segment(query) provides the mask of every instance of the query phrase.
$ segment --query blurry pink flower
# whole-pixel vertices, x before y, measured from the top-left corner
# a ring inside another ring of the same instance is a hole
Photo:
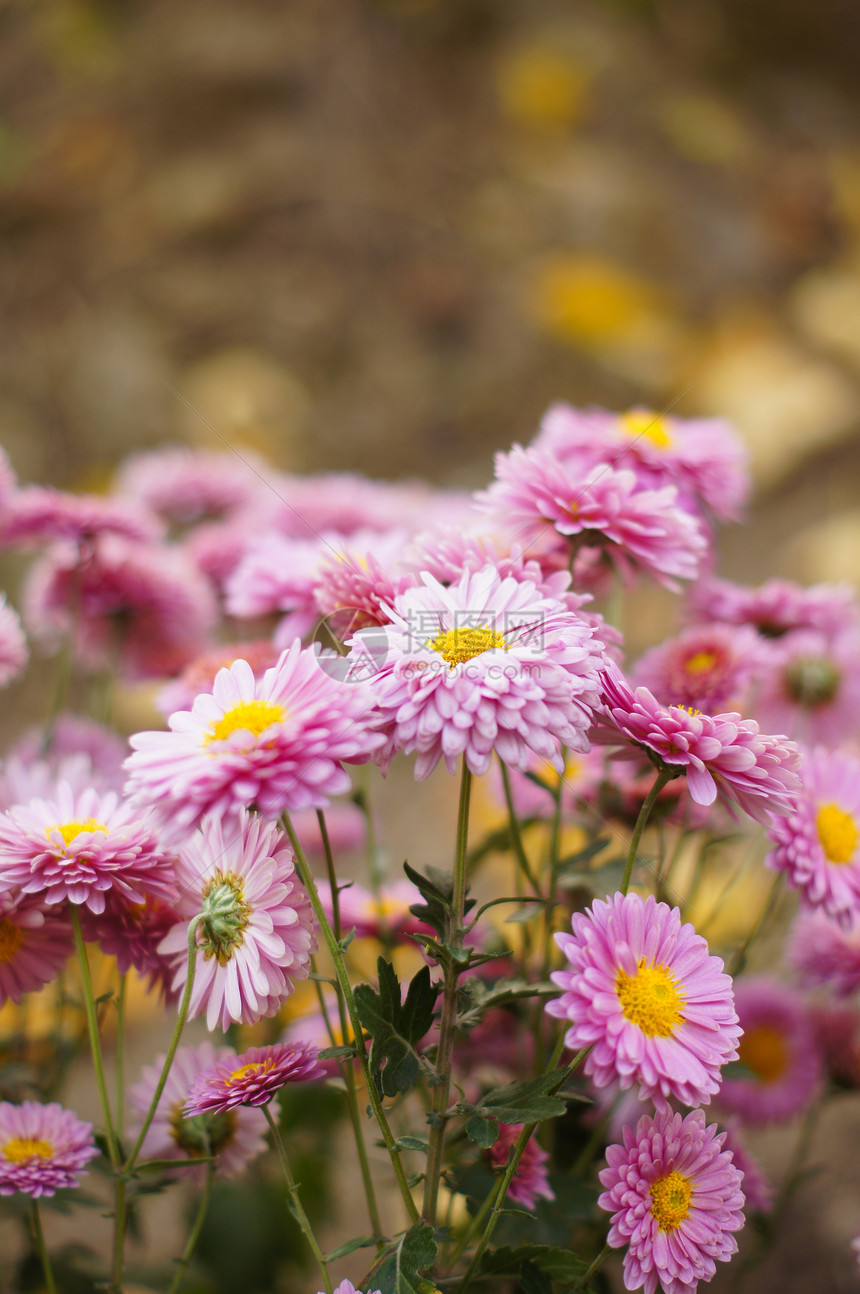
[[[556,1195],[549,1184],[547,1169],[549,1153],[532,1137],[527,1143],[510,1183],[507,1194],[509,1199],[526,1209],[534,1210],[538,1197],[553,1201]],[[504,1170],[508,1164],[511,1149],[515,1143],[524,1125],[499,1124],[498,1137],[494,1144],[484,1152],[495,1169]]]
[[[709,575],[691,587],[688,596],[693,618],[699,621],[753,626],[764,639],[779,639],[793,630],[814,630],[827,635],[834,635],[845,629],[860,626],[860,607],[855,590],[848,584],[820,584],[807,587],[779,579],[770,580],[757,587],[746,587]]]
[[[98,537],[110,535],[146,544],[162,538],[163,528],[157,517],[144,506],[126,500],[122,501],[98,495],[72,494],[41,486],[28,486],[19,490],[0,513],[0,546],[27,546],[65,542],[80,546],[92,544]]]
[[[747,626],[713,624],[695,626],[645,652],[638,660],[633,670],[633,683],[648,688],[654,695],[671,698],[672,706],[697,709],[711,715],[740,707],[747,695],[751,681],[764,662],[760,641],[754,630]]]
[[[725,1129],[724,1149],[731,1153],[734,1165],[742,1175],[742,1188],[746,1203],[747,1212],[766,1214],[772,1211],[774,1199],[774,1191],[760,1163],[751,1153],[744,1140],[739,1123],[735,1120],[730,1120]]]
[[[707,943],[688,922],[682,925],[679,910],[635,894],[618,894],[605,901],[595,899],[591,908],[572,917],[572,934],[559,933],[554,937],[571,968],[553,972],[550,977],[563,993],[544,1007],[547,1013],[570,1023],[564,1038],[568,1050],[590,1049],[583,1068],[599,1088],[617,1082],[624,1090],[638,1083],[640,1096],[651,1096],[660,1107],[672,1096],[686,1105],[706,1104],[719,1088],[722,1066],[736,1058],[739,1033],[730,980],[719,958],[710,955]]]
[[[35,1199],[53,1196],[57,1190],[77,1187],[89,1161],[99,1154],[94,1142],[92,1125],[82,1121],[71,1111],[56,1103],[44,1104],[29,1100],[18,1105],[0,1101],[0,1195],[6,1196],[20,1192]]]
[[[394,530],[383,534],[359,531],[343,541],[336,552],[323,548],[314,586],[314,596],[319,616],[335,636],[343,639],[360,628],[388,623],[388,607],[396,597],[418,582],[417,577],[405,568],[403,555],[408,536],[406,532]]]
[[[789,937],[789,960],[804,986],[809,988],[828,987],[838,996],[847,997],[860,987],[860,921],[856,920],[848,929],[819,909],[798,912]]]
[[[27,662],[29,654],[26,638],[17,612],[6,603],[5,594],[0,594],[0,687],[4,687],[20,674]]]
[[[8,1001],[20,1004],[25,994],[37,990],[56,979],[73,950],[72,928],[68,922],[45,910],[39,899],[4,896],[0,897],[0,1007]]]
[[[784,732],[808,745],[820,744],[833,748],[844,740],[854,737],[860,726],[860,629],[850,629],[830,637],[815,631],[796,631],[771,644],[767,667],[760,673],[753,712],[766,727]]]
[[[170,446],[166,448],[139,453],[126,458],[120,468],[114,484],[114,492],[125,500],[136,500],[169,522],[178,525],[188,525],[206,519],[215,520],[229,515],[252,501],[255,495],[266,489],[264,478],[269,468],[262,460],[244,450],[241,458],[231,453],[206,452],[185,446]]]
[[[211,692],[220,669],[229,668],[239,659],[249,663],[255,675],[259,678],[278,661],[281,652],[270,640],[252,640],[219,646],[192,660],[177,678],[170,681],[161,689],[156,703],[160,712],[167,717],[177,711],[190,709],[198,695],[203,692]]]
[[[283,649],[294,637],[303,637],[312,630],[320,619],[314,593],[318,570],[326,553],[339,552],[344,537],[332,532],[307,540],[288,537],[276,532],[268,531],[249,540],[241,558],[225,582],[225,606],[228,614],[241,619],[254,618],[275,613],[284,616],[278,628],[278,643]]]

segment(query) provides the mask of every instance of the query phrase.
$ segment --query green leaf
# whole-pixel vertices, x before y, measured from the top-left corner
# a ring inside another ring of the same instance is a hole
[[[437,1258],[438,1248],[431,1225],[418,1220],[379,1259],[360,1283],[360,1289],[379,1290],[381,1294],[425,1294],[433,1286],[422,1278],[421,1273],[432,1267]]]
[[[407,877],[419,890],[425,902],[421,904],[410,905],[410,913],[432,928],[443,941],[450,940],[454,928],[453,889],[452,877],[447,876],[443,877],[434,871],[431,876],[424,876],[411,867],[408,862],[404,862],[404,870]],[[468,913],[474,905],[474,900],[467,900],[463,912]]]
[[[399,1149],[412,1150],[426,1153],[428,1149],[429,1144],[427,1139],[411,1135],[406,1135],[397,1139],[395,1143]]]
[[[358,1249],[368,1247],[377,1243],[382,1238],[375,1236],[361,1236],[345,1243],[330,1252],[324,1256],[326,1262],[333,1262],[350,1254]]]
[[[494,1089],[484,1095],[477,1105],[457,1104],[458,1113],[494,1119],[507,1124],[536,1123],[563,1115],[567,1109],[565,1099],[552,1091],[565,1079],[565,1069],[557,1069],[534,1080],[517,1081]]]
[[[535,1244],[526,1244],[515,1248],[505,1247],[484,1254],[479,1270],[481,1275],[519,1275],[525,1263],[531,1264],[553,1280],[561,1282],[573,1282],[587,1270],[588,1264],[574,1253],[561,1247]]]
[[[439,988],[431,983],[429,966],[422,968],[410,983],[405,1000],[401,1002],[400,983],[391,963],[380,957],[377,964],[380,991],[376,992],[368,985],[359,985],[355,990],[355,1000],[360,1022],[371,1038],[369,1061],[371,1071],[382,1094],[391,1097],[408,1090],[416,1083],[419,1071],[419,1060],[415,1045],[428,1033],[433,1021],[433,1011]]]
[[[559,989],[549,982],[530,982],[523,978],[517,977],[498,981],[491,987],[478,977],[474,977],[461,984],[460,997],[464,1005],[457,1018],[458,1028],[467,1030],[475,1026],[490,1008],[510,1003],[522,999],[558,996]]]
[[[476,1114],[469,1119],[465,1126],[465,1130],[469,1139],[483,1148],[488,1148],[493,1145],[498,1138],[499,1132],[499,1126],[497,1120],[484,1118]]]
[[[527,1261],[522,1266],[519,1278],[522,1294],[553,1294],[552,1282],[548,1275],[544,1272],[532,1261]]]
[[[358,1053],[354,1046],[346,1045],[339,1045],[326,1048],[318,1052],[318,1058],[324,1060],[333,1059],[338,1060],[357,1057]]]

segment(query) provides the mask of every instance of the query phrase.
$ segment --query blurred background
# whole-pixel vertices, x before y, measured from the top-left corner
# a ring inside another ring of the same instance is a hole
[[[749,447],[757,497],[750,525],[721,534],[721,572],[735,578],[860,579],[860,19],[850,0],[582,0],[53,0],[0,0],[0,435],[21,480],[98,490],[128,452],[172,442],[256,450],[281,469],[362,471],[391,479],[422,475],[439,484],[481,487],[491,476],[493,451],[530,438],[552,400],[732,417]],[[811,1185],[778,1258],[748,1275],[743,1291],[855,1288],[845,1240],[860,1227],[860,1174],[841,1113],[822,1127],[822,1153],[840,1168]],[[772,1164],[784,1164],[790,1150],[778,1134],[769,1148]]]

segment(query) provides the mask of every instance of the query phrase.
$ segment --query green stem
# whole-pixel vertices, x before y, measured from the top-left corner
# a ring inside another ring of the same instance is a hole
[[[451,954],[444,967],[443,990],[439,1038],[435,1060],[436,1082],[433,1091],[432,1113],[434,1117],[431,1129],[428,1149],[422,1215],[431,1224],[436,1225],[439,1189],[444,1155],[444,1145],[447,1126],[446,1113],[449,1103],[461,965]],[[467,881],[467,860],[468,828],[472,781],[472,773],[463,760],[461,774],[452,898],[452,926],[449,942],[452,954],[463,948]]]
[[[109,1156],[112,1168],[116,1171],[120,1168],[120,1155],[109,1102],[99,1030],[98,1017],[90,971],[78,908],[76,904],[69,904],[76,948],[81,975],[89,1039],[95,1074],[105,1125]]]
[[[745,967],[747,956],[750,948],[764,926],[776,902],[784,873],[778,872],[774,879],[765,902],[759,915],[740,948],[736,951],[729,968],[729,974],[733,977],[739,975]]]
[[[605,1259],[611,1251],[609,1244],[607,1243],[591,1263],[586,1271],[574,1284],[572,1288],[575,1291],[582,1289],[601,1266]]]
[[[626,895],[631,881],[633,869],[638,856],[638,850],[641,838],[654,804],[663,787],[678,774],[676,769],[669,770],[664,766],[659,769],[657,776],[643,803],[634,828],[620,889],[621,895]]]
[[[370,1102],[392,1164],[404,1204],[411,1221],[418,1221],[419,1215],[410,1191],[397,1146],[381,1101],[376,1084],[370,1072],[365,1042],[345,964],[342,950],[329,922],[319,897],[308,862],[294,829],[289,813],[285,812],[282,820],[294,851],[297,871],[310,899],[318,923],[331,958],[342,997],[347,1009],[358,1057]]]
[[[122,973],[119,978],[119,985],[116,1003],[117,1009],[116,1077],[116,1099],[115,1103],[117,1135],[121,1141],[123,1134],[125,1115],[125,1054],[126,1030],[127,973]]]
[[[39,1209],[37,1201],[34,1197],[31,1201],[31,1218],[34,1241],[40,1258],[48,1294],[57,1294],[57,1288],[49,1255],[46,1247]]]
[[[513,849],[518,866],[530,885],[535,895],[540,897],[540,887],[530,865],[525,849],[514,804],[508,769],[504,762],[500,761],[503,785],[509,819]]]
[[[327,1265],[301,1202],[297,1186],[293,1177],[284,1143],[277,1122],[272,1116],[269,1105],[265,1104],[262,1108],[272,1133],[273,1141],[280,1159],[292,1205],[292,1212],[302,1231],[321,1270],[327,1294],[332,1294],[332,1284]]]
[[[177,1267],[168,1294],[177,1294],[182,1284],[200,1235],[209,1206],[215,1169],[215,1163],[209,1163],[207,1169],[203,1189],[194,1221],[181,1257],[177,1263]]]
[[[550,837],[549,860],[549,880],[546,906],[543,917],[543,943],[544,949],[540,975],[541,983],[548,979],[552,963],[553,937],[559,865],[563,787],[564,781],[562,773],[559,777],[554,796],[555,802]],[[537,1073],[542,1071],[544,1062],[545,1016],[542,1003],[539,999],[535,1004],[533,1026]],[[561,759],[565,759],[565,748],[561,749]]]

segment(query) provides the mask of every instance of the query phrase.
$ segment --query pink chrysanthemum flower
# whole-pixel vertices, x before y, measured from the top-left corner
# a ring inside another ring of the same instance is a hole
[[[146,508],[136,503],[94,495],[64,493],[50,487],[28,486],[18,491],[11,499],[0,517],[0,544],[12,546],[68,542],[77,546],[90,544],[100,536],[112,535],[147,544],[161,537],[163,529],[158,519]]]
[[[670,696],[675,706],[714,714],[737,708],[745,701],[751,680],[763,661],[760,640],[751,627],[714,624],[695,626],[647,651],[639,658],[633,672],[633,683],[646,687],[656,696]]]
[[[590,626],[555,599],[543,596],[531,582],[502,577],[493,566],[465,575],[447,590],[427,574],[422,585],[399,596],[391,610],[392,623],[383,630],[363,630],[354,636],[347,664],[360,676],[381,632],[385,635],[384,654],[371,671],[376,714],[386,741],[377,759],[386,767],[395,753],[416,753],[415,778],[424,779],[442,758],[452,773],[461,754],[474,775],[486,773],[493,752],[512,767],[527,768],[534,754],[560,767],[559,746],[587,750],[586,731],[591,721],[598,670],[606,657]]]
[[[38,899],[0,896],[0,1006],[8,1000],[19,1004],[26,993],[37,990],[57,977],[73,949],[72,929],[68,922],[46,912]]]
[[[159,711],[166,717],[180,710],[190,709],[198,695],[203,692],[211,692],[220,669],[229,668],[239,659],[246,661],[258,678],[277,663],[281,652],[270,640],[253,640],[220,646],[199,656],[186,667],[178,678],[172,680],[161,689],[156,701]]]
[[[58,715],[47,734],[44,727],[30,727],[10,749],[5,771],[14,762],[17,776],[22,779],[22,790],[8,799],[6,803],[22,803],[35,798],[50,798],[58,782],[67,779],[65,770],[73,765],[88,770],[88,780],[75,788],[81,790],[90,785],[102,790],[121,790],[124,779],[122,763],[127,753],[127,742],[111,729],[81,714],[65,712]],[[39,788],[27,794],[23,788],[35,783]],[[26,771],[38,764],[40,768],[28,778]]]
[[[132,903],[112,891],[107,894],[105,911],[96,917],[84,909],[82,924],[86,941],[97,943],[104,954],[116,958],[118,972],[123,975],[132,970],[147,980],[150,988],[157,988],[166,1001],[172,1002],[179,996],[171,987],[174,970],[173,962],[159,951],[162,941],[176,924],[176,908],[171,900],[149,896],[141,903]]]
[[[709,547],[701,522],[681,505],[676,486],[667,484],[655,489],[642,484],[633,471],[602,464],[592,467],[562,461],[544,449],[514,446],[509,453],[496,454],[496,477],[487,490],[476,494],[476,502],[501,523],[512,527],[518,540],[527,546],[552,526],[561,535],[587,546],[598,546],[628,579],[636,568],[648,571],[667,587],[677,591],[679,580],[695,579]]]
[[[174,967],[173,990],[180,993],[186,984],[188,920],[201,912],[206,915],[197,932],[198,956],[188,1018],[205,1011],[207,1027],[227,1029],[232,1022],[252,1023],[275,1012],[294,988],[294,980],[306,978],[315,944],[314,921],[309,897],[296,880],[292,855],[286,836],[274,826],[243,811],[223,818],[210,817],[180,851],[176,863],[176,882],[179,893],[174,908],[180,919],[160,945],[159,952],[170,959]]]
[[[719,791],[726,801],[733,802],[756,821],[768,822],[768,814],[790,812],[793,795],[800,785],[796,770],[800,756],[794,744],[783,737],[761,734],[757,723],[732,712],[710,716],[693,713],[677,705],[662,706],[647,688],[641,687],[632,690],[617,667],[611,664],[602,673],[606,716],[625,737],[655,754],[666,767],[676,766],[685,773],[691,799],[702,805],[712,805]],[[599,739],[607,741],[608,733],[598,733]]]
[[[334,1289],[333,1294],[362,1294],[362,1292],[356,1288],[350,1280],[345,1279]],[[374,1291],[367,1291],[367,1294],[381,1294],[380,1290]],[[319,1291],[319,1294],[324,1294],[324,1291]]]
[[[361,628],[388,623],[388,606],[401,594],[417,582],[417,577],[404,568],[403,555],[408,536],[407,532],[394,530],[385,534],[360,531],[343,541],[338,551],[323,549],[314,585],[314,597],[320,617],[337,638],[344,638]]]
[[[334,530],[346,536],[365,529],[385,533],[392,529],[404,529],[414,534],[437,523],[456,525],[472,511],[468,494],[453,490],[441,491],[421,481],[392,482],[372,479],[356,473],[343,472],[294,476],[281,474],[273,481],[282,505],[273,512],[272,524],[284,534],[312,540],[327,531]]]
[[[766,863],[774,871],[785,872],[790,886],[800,891],[806,903],[849,927],[860,912],[860,760],[844,752],[819,749],[804,754],[802,765],[802,787],[794,800],[791,811],[786,817],[774,818],[767,834],[775,847],[767,856]]]
[[[679,909],[633,894],[618,894],[606,901],[596,900],[590,909],[572,916],[573,934],[559,933],[554,938],[573,969],[553,972],[551,978],[564,992],[544,1008],[549,1014],[571,1022],[564,1039],[569,1050],[591,1047],[584,1068],[599,1088],[617,1081],[624,1090],[638,1083],[641,1097],[650,1096],[661,1106],[671,1096],[688,1105],[706,1104],[719,1088],[721,1066],[736,1058],[739,1032],[730,977],[724,973],[722,959],[710,955],[707,943],[688,922],[682,925]]]
[[[225,582],[225,608],[230,615],[243,620],[278,613],[283,617],[277,630],[280,647],[286,647],[293,638],[302,637],[313,629],[321,618],[315,598],[315,586],[319,568],[326,554],[339,553],[344,542],[342,536],[332,532],[307,540],[291,538],[276,532],[265,532],[247,542],[243,555]]]
[[[29,657],[29,651],[25,635],[17,612],[6,603],[5,594],[0,594],[0,687],[4,687],[21,673]]]
[[[52,647],[71,635],[77,658],[89,668],[118,668],[129,678],[163,677],[178,672],[207,646],[217,610],[209,584],[179,549],[133,541],[107,533],[82,555],[74,545],[56,545],[30,569],[24,593],[24,618],[34,634]]]
[[[738,1116],[742,1122],[755,1124],[788,1120],[808,1107],[820,1092],[822,1078],[821,1052],[810,1013],[801,995],[789,986],[765,977],[742,978],[736,984],[735,999],[743,1035],[739,1048],[739,1058],[754,1077],[726,1078],[720,1090],[719,1101],[721,1107]]]
[[[181,1046],[177,1050],[153,1119],[142,1144],[142,1156],[151,1159],[185,1159],[213,1155],[217,1157],[216,1175],[223,1177],[235,1176],[243,1170],[247,1163],[265,1151],[268,1126],[263,1111],[249,1106],[241,1106],[219,1114],[186,1116],[183,1110],[189,1091],[199,1076],[221,1062],[235,1065],[238,1059],[236,1052],[230,1047],[217,1048],[208,1040],[196,1046]],[[143,1067],[140,1081],[129,1088],[129,1137],[134,1139],[138,1134],[155,1092],[165,1059],[162,1053],[152,1065]],[[186,1167],[182,1171],[201,1176],[203,1169]]]
[[[821,744],[832,748],[856,734],[860,720],[860,629],[849,629],[831,637],[814,631],[797,631],[770,645],[769,662],[761,672],[756,690],[754,713],[768,728],[785,732],[808,745]]]
[[[855,921],[848,930],[819,909],[799,913],[792,928],[789,943],[789,960],[805,988],[828,987],[838,996],[847,997],[860,987],[860,921]]]
[[[848,584],[821,584],[805,587],[779,579],[773,579],[757,587],[746,587],[709,575],[690,588],[689,601],[694,618],[701,621],[751,625],[765,639],[779,639],[793,630],[814,630],[831,637],[844,629],[860,627],[860,607],[855,590]]]
[[[183,446],[173,446],[136,454],[126,459],[119,470],[114,487],[116,494],[136,500],[169,522],[179,525],[189,525],[205,519],[217,519],[228,516],[247,504],[266,487],[262,479],[268,470],[265,463],[245,450],[240,460],[235,454],[202,451]]]
[[[112,890],[133,903],[143,902],[147,894],[171,896],[173,875],[164,852],[152,831],[145,825],[139,812],[110,792],[102,794],[91,788],[76,795],[67,783],[59,783],[55,798],[12,807],[0,819],[0,889],[9,890],[18,887],[24,894],[43,894],[45,904],[85,904],[95,915],[104,911],[106,891]]]
[[[56,1103],[44,1104],[29,1100],[18,1105],[0,1101],[0,1195],[7,1196],[19,1192],[34,1198],[53,1196],[58,1189],[77,1187],[89,1161],[99,1154],[94,1142],[92,1125],[81,1120],[71,1111]]]
[[[645,1114],[634,1128],[624,1128],[623,1145],[611,1145],[607,1151],[607,1167],[598,1174],[604,1189],[597,1203],[613,1215],[607,1243],[614,1248],[628,1247],[624,1260],[624,1285],[630,1291],[644,1287],[645,1294],[693,1294],[699,1281],[709,1281],[715,1275],[716,1261],[728,1261],[738,1248],[733,1234],[744,1226],[742,1176],[724,1145],[725,1133],[720,1134],[716,1125],[706,1126],[703,1110],[695,1109],[685,1117],[666,1109],[651,1117]]]
[[[595,408],[580,410],[559,401],[547,411],[533,445],[547,449],[560,458],[575,457],[610,463],[636,464],[657,480],[671,480],[684,492],[691,495],[719,520],[737,520],[750,488],[745,447],[730,423],[722,419],[683,419],[635,407],[622,415]]]
[[[508,1189],[508,1198],[526,1209],[533,1210],[539,1198],[554,1200],[555,1194],[549,1183],[547,1172],[549,1153],[532,1137],[526,1145]],[[494,1144],[484,1152],[494,1168],[504,1170],[508,1164],[511,1149],[521,1132],[523,1125],[500,1124],[498,1137]]]
[[[324,1077],[324,1072],[317,1059],[316,1051],[308,1045],[278,1043],[264,1047],[252,1047],[237,1057],[216,1062],[213,1068],[200,1074],[190,1090],[182,1112],[187,1116],[222,1113],[239,1106],[260,1106],[269,1103],[280,1089],[290,1083],[309,1081]]]
[[[185,839],[207,813],[220,814],[253,803],[264,816],[277,819],[284,811],[308,807],[325,808],[330,797],[349,789],[350,781],[340,761],[364,762],[384,740],[370,729],[367,719],[368,699],[364,686],[343,684],[322,669],[314,649],[294,644],[258,681],[248,663],[240,659],[218,673],[211,694],[199,694],[190,711],[181,711],[169,717],[170,732],[149,731],[130,738],[134,753],[127,759],[128,791],[151,810],[171,840]]]

